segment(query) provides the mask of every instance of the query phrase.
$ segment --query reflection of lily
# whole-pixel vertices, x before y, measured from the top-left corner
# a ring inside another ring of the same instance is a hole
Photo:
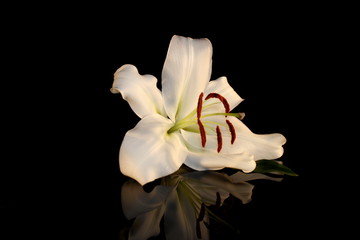
[[[135,66],[126,64],[117,70],[112,88],[112,93],[120,93],[134,111],[141,119],[134,129],[127,132],[122,143],[120,151],[120,168],[122,173],[133,178],[143,185],[158,178],[168,175],[178,170],[183,163],[194,170],[218,170],[226,167],[240,169],[246,172],[251,172],[256,166],[255,161],[261,159],[277,159],[283,154],[282,146],[286,140],[282,134],[253,134],[241,121],[243,114],[230,112],[243,100],[229,84],[225,76],[210,82],[212,59],[212,45],[208,39],[194,39],[178,36],[174,36],[171,40],[162,72],[162,92],[156,87],[157,79],[150,75],[140,75]]]
[[[217,218],[207,206],[214,205],[221,206],[230,193],[244,203],[248,203],[251,199],[253,185],[246,181],[258,179],[281,180],[281,178],[270,177],[266,175],[258,173],[252,173],[246,174],[240,171],[230,176],[223,173],[207,171],[197,172],[190,172],[182,168],[177,172],[167,177],[161,179],[161,184],[154,187],[152,191],[148,193],[144,191],[142,186],[138,183],[132,180],[128,181],[123,185],[121,197],[122,201],[122,206],[125,216],[130,220],[135,218],[132,226],[129,232],[129,239],[147,239],[160,233],[160,221],[164,218],[164,231],[167,239],[209,239],[209,218]]]

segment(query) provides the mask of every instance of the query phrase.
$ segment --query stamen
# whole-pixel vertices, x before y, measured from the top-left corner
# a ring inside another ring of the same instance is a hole
[[[216,129],[217,137],[217,141],[218,145],[217,150],[218,154],[221,150],[222,148],[222,136],[221,131],[219,126],[217,126]]]
[[[205,100],[208,100],[210,98],[217,98],[223,103],[225,110],[226,113],[229,113],[230,111],[230,106],[226,99],[221,95],[217,93],[210,93],[206,96]]]
[[[221,198],[219,192],[216,192],[216,206],[215,204],[216,208],[219,208],[221,204]]]
[[[202,238],[201,231],[200,222],[198,219],[196,222],[196,232],[197,238],[201,239]]]
[[[233,144],[236,138],[236,132],[234,127],[232,123],[228,120],[226,120],[226,122],[229,128],[229,130],[231,134],[231,144]]]
[[[205,205],[203,202],[201,205],[200,213],[199,214],[198,221],[202,221],[204,219],[205,213]]]
[[[206,135],[204,126],[199,118],[197,122],[198,123],[201,137],[202,147],[205,147],[206,141]]]
[[[205,214],[205,204],[203,203],[202,202],[201,206],[198,219],[196,221],[196,233],[198,238],[201,239],[201,231],[200,222],[203,221]]]
[[[203,93],[202,91],[200,95],[199,95],[197,107],[197,118],[200,119],[201,117],[202,106],[203,100]]]
[[[230,203],[230,204],[228,205],[233,206],[235,201],[235,198],[230,192],[229,195],[228,199]]]
[[[203,92],[201,92],[198,99],[197,112],[197,122],[199,126],[199,129],[201,137],[202,147],[205,147],[206,141],[206,135],[204,126],[201,121],[200,119],[201,117],[202,106],[203,100]]]

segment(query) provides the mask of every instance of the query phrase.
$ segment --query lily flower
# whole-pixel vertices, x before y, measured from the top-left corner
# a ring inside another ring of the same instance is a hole
[[[279,158],[283,153],[282,145],[286,142],[285,136],[277,133],[271,134],[254,134],[241,120],[245,114],[230,112],[243,100],[229,84],[226,77],[221,77],[210,81],[212,66],[212,55],[213,51],[211,42],[207,38],[195,39],[174,35],[171,39],[162,72],[161,91],[157,88],[157,79],[151,75],[141,75],[135,66],[128,64],[123,65],[115,72],[113,85],[111,89],[112,93],[121,93],[123,99],[127,101],[132,109],[141,119],[135,127],[127,132],[121,145],[119,157],[120,169],[123,174],[136,180],[142,185],[175,172],[184,164],[195,170],[217,170],[227,168],[239,169],[246,173],[253,171],[256,166],[256,160]]]

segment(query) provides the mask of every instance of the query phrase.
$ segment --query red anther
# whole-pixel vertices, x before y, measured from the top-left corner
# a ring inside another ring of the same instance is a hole
[[[206,96],[205,100],[208,100],[210,98],[217,98],[222,102],[225,109],[225,112],[228,113],[230,112],[230,106],[227,100],[221,95],[217,93],[210,93]]]
[[[196,222],[196,232],[197,238],[201,239],[202,238],[201,231],[200,221],[198,219]]]
[[[198,119],[197,124],[198,122],[201,137],[202,147],[205,147],[206,141],[206,136],[205,129],[200,119]]]
[[[217,141],[218,145],[217,150],[218,154],[221,150],[222,148],[222,136],[221,131],[219,126],[217,126],[216,129],[217,137]]]
[[[199,129],[201,137],[202,147],[205,147],[206,143],[206,136],[205,129],[200,119],[201,117],[202,108],[203,98],[203,92],[201,92],[198,99],[197,110],[197,122],[199,126]]]
[[[231,134],[231,143],[232,145],[235,141],[236,137],[236,132],[234,127],[232,123],[228,120],[226,120],[226,122],[229,128],[229,130]]]
[[[204,219],[205,213],[205,205],[206,204],[202,203],[201,206],[198,219],[196,220],[201,221]]]
[[[215,204],[216,208],[219,208],[221,204],[221,198],[219,192],[216,192],[216,206]]]
[[[197,107],[197,119],[200,119],[201,117],[202,108],[203,98],[203,93],[202,91],[200,95],[199,95]]]

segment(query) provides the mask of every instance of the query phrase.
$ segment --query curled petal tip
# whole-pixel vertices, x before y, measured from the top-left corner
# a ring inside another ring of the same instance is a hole
[[[115,88],[110,88],[110,92],[114,94],[118,94],[120,92]]]

